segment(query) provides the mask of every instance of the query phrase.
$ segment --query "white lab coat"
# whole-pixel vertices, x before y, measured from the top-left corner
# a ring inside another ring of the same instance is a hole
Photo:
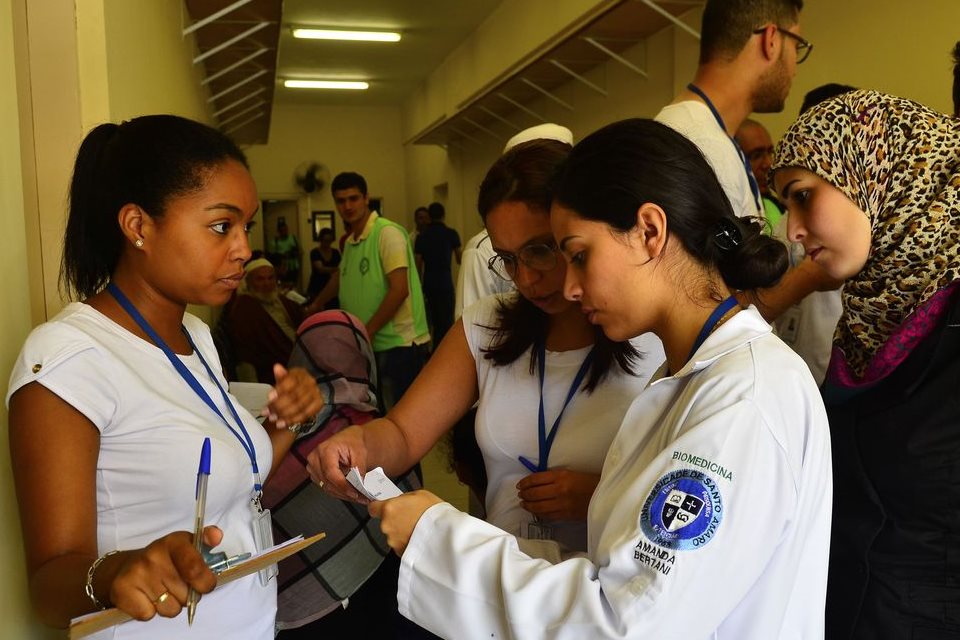
[[[554,564],[522,555],[513,537],[446,504],[433,506],[419,520],[402,560],[398,594],[400,613],[445,638],[591,638],[723,639],[754,640],[822,638],[832,494],[829,436],[825,411],[813,379],[801,359],[772,334],[769,326],[754,308],[740,312],[711,335],[679,373],[656,380],[634,402],[612,444],[588,514],[588,556]],[[680,511],[669,506],[676,499]]]

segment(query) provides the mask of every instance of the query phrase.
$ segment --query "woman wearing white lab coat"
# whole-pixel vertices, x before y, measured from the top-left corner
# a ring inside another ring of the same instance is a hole
[[[558,177],[551,225],[568,263],[565,291],[615,341],[652,330],[663,342],[668,359],[655,382],[634,402],[612,444],[588,513],[588,556],[553,564],[522,555],[511,536],[456,510],[425,491],[370,505],[402,562],[398,595],[400,611],[422,626],[447,638],[722,638],[753,639],[822,637],[832,487],[827,419],[816,386],[802,360],[781,342],[754,308],[740,309],[731,292],[772,285],[786,269],[786,249],[761,233],[761,224],[735,217],[712,171],[694,145],[668,128],[647,120],[630,120],[607,126],[578,144]]]

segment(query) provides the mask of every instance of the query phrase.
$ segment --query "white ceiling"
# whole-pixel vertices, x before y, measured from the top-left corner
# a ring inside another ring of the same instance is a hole
[[[499,4],[501,0],[284,0],[277,67],[276,103],[315,105],[401,105],[428,76]],[[293,26],[346,28],[399,31],[403,38],[397,43],[338,42],[294,39],[290,31]],[[364,80],[371,84],[367,91],[346,91],[287,89],[282,86],[282,80],[289,78],[322,78]]]

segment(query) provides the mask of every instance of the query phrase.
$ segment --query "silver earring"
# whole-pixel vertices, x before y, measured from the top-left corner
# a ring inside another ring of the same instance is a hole
[[[134,243],[135,247],[139,249],[143,247],[144,243],[143,239],[142,238],[138,238]]]

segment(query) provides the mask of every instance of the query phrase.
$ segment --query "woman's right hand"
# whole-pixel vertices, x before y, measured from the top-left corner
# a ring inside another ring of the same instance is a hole
[[[363,475],[367,470],[367,453],[362,426],[354,425],[339,432],[317,446],[307,457],[308,462],[307,469],[313,481],[329,494],[338,498],[364,504],[370,501],[357,492],[347,481],[345,475],[353,467],[357,467]]]
[[[116,559],[108,558],[94,573],[94,587],[96,592],[103,592],[98,588],[112,573],[113,577],[109,584],[109,602],[135,619],[143,621],[151,619],[156,615],[171,618],[178,616],[186,604],[190,586],[200,594],[208,593],[216,587],[217,577],[205,563],[201,554],[195,549],[192,533],[178,530],[153,541],[146,548],[118,553]],[[220,543],[224,534],[217,526],[207,526],[203,532],[203,542],[212,547]]]

